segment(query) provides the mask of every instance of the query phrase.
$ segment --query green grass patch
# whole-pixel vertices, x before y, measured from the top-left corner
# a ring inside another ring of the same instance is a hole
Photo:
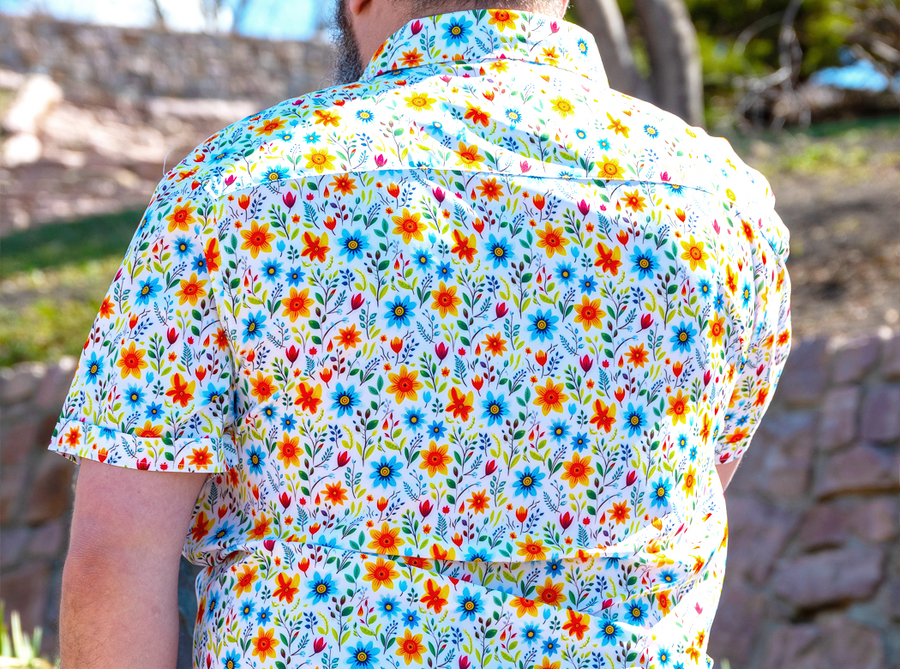
[[[73,222],[50,225],[14,234],[0,240],[0,367],[24,361],[53,361],[64,355],[79,355],[101,303],[125,254],[129,243],[139,223],[142,212],[129,211],[116,214],[93,217]]]
[[[78,265],[115,256],[121,260],[140,222],[143,211],[127,211],[121,213],[92,217],[73,222],[48,225],[13,234],[0,240],[0,281],[35,269],[56,268],[67,265]]]

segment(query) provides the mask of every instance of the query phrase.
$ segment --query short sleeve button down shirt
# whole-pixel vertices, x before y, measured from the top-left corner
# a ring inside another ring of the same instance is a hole
[[[373,666],[547,667],[705,666],[708,635],[722,583],[727,534],[722,493],[714,466],[742,456],[769,402],[790,346],[788,233],[775,213],[769,185],[719,140],[646,103],[609,89],[593,38],[575,25],[526,12],[480,9],[412,20],[380,46],[359,82],[294,98],[230,126],[203,143],[160,182],[93,326],[51,447],[64,454],[137,469],[211,473],[194,511],[184,554],[207,567],[197,582],[200,605],[193,657],[197,667]]]

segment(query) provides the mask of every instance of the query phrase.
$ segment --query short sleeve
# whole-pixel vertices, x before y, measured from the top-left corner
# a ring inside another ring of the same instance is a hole
[[[49,448],[76,462],[83,457],[121,467],[158,471],[224,472],[234,448],[229,429],[234,371],[229,338],[218,317],[211,271],[217,268],[219,255],[215,233],[215,209],[210,198],[195,180],[182,180],[172,171],[157,188],[95,318]]]
[[[790,280],[786,266],[789,250],[789,232],[774,209],[774,195],[763,177],[750,168],[756,178],[757,186],[761,180],[764,187],[750,191],[760,194],[757,199],[742,206],[741,219],[751,226],[753,231],[752,251],[756,297],[754,323],[746,353],[733,370],[733,388],[715,448],[718,463],[722,464],[742,457],[771,402],[790,350],[791,338],[790,305]]]

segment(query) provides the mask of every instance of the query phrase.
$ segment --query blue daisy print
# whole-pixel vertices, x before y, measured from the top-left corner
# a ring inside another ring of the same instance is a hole
[[[402,297],[398,297],[393,301],[386,305],[388,310],[386,315],[389,319],[391,325],[395,327],[409,326],[412,317],[414,316],[413,303],[409,296]]]
[[[444,37],[448,42],[454,45],[465,44],[469,43],[469,29],[473,26],[472,22],[468,21],[462,16],[457,16],[448,23],[443,26],[445,30]]]
[[[556,330],[557,317],[548,310],[546,311],[538,311],[531,319],[528,329],[532,335],[532,339],[536,339],[542,341],[548,341]]]
[[[497,239],[494,234],[490,234],[487,249],[494,264],[495,269],[501,266],[508,267],[508,260],[514,256],[509,246],[508,240],[504,239]]]

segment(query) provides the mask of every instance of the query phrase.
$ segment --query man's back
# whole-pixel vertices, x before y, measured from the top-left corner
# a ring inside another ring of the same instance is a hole
[[[184,553],[209,568],[199,577],[200,617],[195,643],[195,666],[248,666],[316,655],[362,669],[387,660],[425,666],[551,666],[567,655],[575,666],[701,665],[724,571],[726,520],[716,465],[741,456],[766,408],[789,347],[787,233],[774,213],[765,181],[739,161],[727,145],[647,104],[609,89],[591,37],[570,24],[527,13],[488,9],[411,21],[379,50],[360,82],[290,100],[230,127],[204,143],[160,184],[96,325],[57,431],[56,450],[133,468],[212,472],[198,501]]]

